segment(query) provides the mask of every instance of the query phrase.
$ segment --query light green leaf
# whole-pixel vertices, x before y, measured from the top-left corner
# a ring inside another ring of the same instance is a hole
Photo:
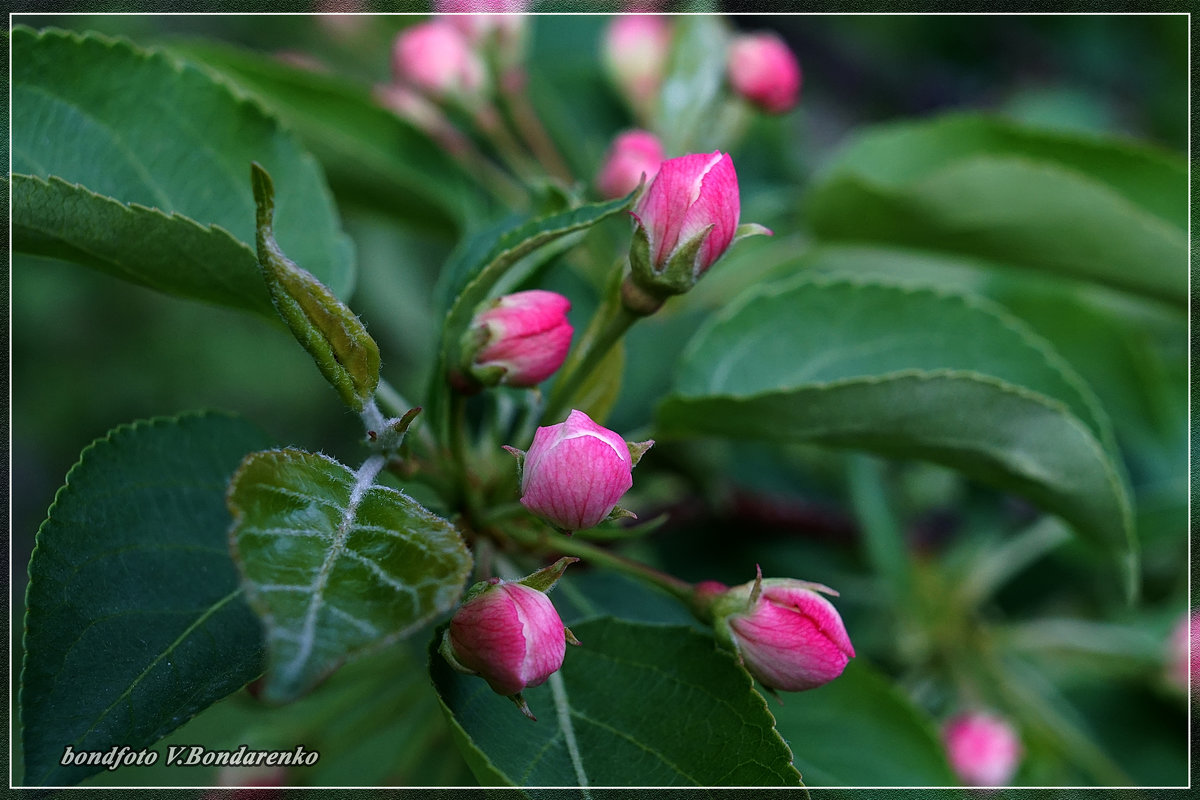
[[[281,702],[299,697],[348,658],[410,634],[457,603],[471,566],[471,558],[455,526],[432,514],[398,490],[374,483],[384,457],[374,456],[356,473],[324,455],[285,449],[250,454],[243,462],[231,482],[228,503],[234,519],[230,542],[251,603],[265,623],[269,658],[264,697]]]
[[[355,203],[386,210],[427,230],[453,231],[480,201],[469,177],[446,152],[409,124],[375,102],[368,89],[342,77],[289,66],[278,59],[213,41],[171,41],[169,50],[227,77],[296,131],[323,166],[342,203]]]
[[[252,163],[251,180],[257,208],[257,256],[274,306],[298,341],[313,358],[323,375],[338,392],[344,404],[360,413],[374,393],[379,381],[380,357],[378,346],[357,316],[312,274],[296,265],[280,249],[274,235],[275,190],[270,175],[257,163]]]
[[[87,448],[70,472],[39,532],[30,566],[21,697],[26,782],[30,785],[71,785],[104,767],[63,767],[60,762],[68,744],[77,752],[106,750],[114,746],[147,747],[209,705],[254,679],[263,669],[263,645],[260,626],[243,597],[227,548],[228,515],[223,502],[227,481],[246,452],[270,445],[268,437],[241,419],[207,413],[124,425]]]
[[[1109,423],[1089,390],[1068,365],[1024,325],[987,301],[923,290],[868,283],[814,280],[802,277],[750,291],[700,331],[685,352],[673,394],[659,407],[657,436],[700,434],[818,443],[869,450],[889,456],[922,458],[954,467],[975,478],[1018,493],[1070,522],[1081,536],[1122,558],[1131,587],[1136,551],[1129,497],[1113,446]]]
[[[855,786],[946,786],[958,784],[949,768],[932,720],[877,672],[860,658],[852,660],[838,679],[816,689],[783,695],[780,702],[771,706],[780,733],[788,742],[807,787]]]
[[[826,241],[885,242],[989,259],[996,265],[1049,271],[1101,283],[1178,304],[1186,302],[1186,172],[1181,162],[1132,144],[1029,131],[985,119],[952,117],[930,123],[889,127],[865,135],[828,169],[809,197],[810,218],[816,235]]]
[[[520,714],[509,699],[495,694],[482,679],[453,672],[436,650],[430,654],[433,679],[458,742],[478,779],[486,785],[579,786],[800,786],[800,777],[791,765],[791,754],[775,730],[765,703],[733,656],[717,649],[711,637],[685,627],[652,625],[602,618],[571,625],[582,646],[569,648],[563,668],[545,684],[522,692],[539,721],[532,723]]]
[[[254,203],[245,178],[250,161],[262,162],[279,184],[280,243],[297,261],[343,297],[353,284],[350,242],[342,233],[320,170],[310,156],[260,108],[201,70],[116,39],[51,30],[39,33],[18,26],[12,33],[13,242],[19,251],[71,260],[165,292],[256,311],[275,318],[254,257]]]

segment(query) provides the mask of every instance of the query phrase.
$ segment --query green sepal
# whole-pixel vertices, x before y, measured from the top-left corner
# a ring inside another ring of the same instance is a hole
[[[477,672],[461,664],[457,659],[454,653],[450,638],[449,627],[444,630],[438,652],[444,658],[451,668],[460,673],[468,675],[477,675]]]
[[[623,519],[637,519],[637,515],[629,510],[616,505],[611,512],[606,516],[606,521],[613,521]]]
[[[509,697],[516,705],[523,715],[532,721],[536,722],[537,718],[533,714],[528,705],[521,692],[517,692],[516,694],[509,696]]]
[[[686,293],[694,286],[699,277],[699,271],[696,266],[698,255],[706,239],[715,228],[715,224],[710,224],[686,241],[676,246],[661,269],[657,271],[650,259],[648,234],[639,220],[636,226],[630,252],[631,274],[636,285],[644,291],[659,298]]]
[[[731,245],[743,239],[755,236],[763,235],[770,236],[774,235],[772,230],[756,223],[746,223],[739,226],[735,231],[735,235],[731,241]]]
[[[654,440],[648,440],[641,442],[626,442],[631,458],[631,467],[636,467],[646,452],[655,444]]]
[[[545,593],[551,590],[562,576],[568,566],[579,561],[577,557],[564,556],[552,564],[516,581],[521,584]]]
[[[313,358],[322,374],[337,391],[345,404],[356,412],[361,412],[379,382],[380,358],[378,347],[357,316],[314,276],[287,258],[277,244],[273,234],[274,189],[271,177],[260,164],[251,163],[251,181],[256,204],[256,237],[258,260],[275,308],[300,343]]]
[[[477,582],[468,589],[461,600],[461,604],[465,605],[467,603],[498,585],[503,581],[497,577],[493,577],[482,581]]]

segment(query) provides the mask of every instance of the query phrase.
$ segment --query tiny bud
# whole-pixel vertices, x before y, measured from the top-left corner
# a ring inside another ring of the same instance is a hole
[[[613,199],[622,197],[637,188],[644,176],[647,182],[653,180],[665,156],[661,142],[654,134],[643,130],[631,130],[618,135],[614,140],[605,158],[604,163],[596,180],[597,189],[603,197]]]
[[[953,718],[943,727],[942,736],[950,764],[956,774],[966,786],[1002,786],[1008,783],[1017,770],[1022,753],[1020,740],[1011,725],[999,716],[980,712],[967,712]]]
[[[624,494],[632,487],[633,460],[626,442],[616,433],[597,424],[581,411],[573,410],[564,423],[538,428],[525,458],[521,476],[521,503],[533,513],[561,530],[574,531],[592,528],[606,519]]]
[[[762,579],[760,570],[756,580],[717,594],[722,586],[715,582],[703,582],[696,587],[693,603],[704,617],[711,616],[719,640],[737,652],[747,670],[767,688],[786,691],[801,691],[818,687],[840,676],[849,660],[855,653],[840,616],[832,604],[822,595],[836,593],[819,584],[790,579]]]
[[[545,380],[561,366],[570,347],[573,329],[565,316],[571,305],[568,299],[556,293],[542,290],[529,290],[508,295],[493,301],[487,309],[477,313],[462,339],[463,370],[484,386],[499,384],[522,388],[531,387]]]
[[[630,254],[633,281],[652,294],[676,294],[688,291],[699,277],[726,251],[737,233],[740,210],[738,183],[732,160],[727,153],[714,152],[710,154],[694,154],[666,160],[632,211],[635,222],[634,242]]]
[[[607,30],[604,42],[604,60],[611,79],[633,109],[641,116],[648,116],[654,106],[665,75],[671,40],[671,29],[667,17],[656,15],[623,15],[615,18]]]
[[[762,32],[737,36],[730,47],[728,57],[728,71],[730,82],[737,93],[762,110],[774,114],[784,113],[796,105],[801,85],[801,70],[794,55],[783,40],[774,33]]]
[[[454,98],[468,105],[476,105],[485,86],[487,74],[483,63],[456,27],[438,21],[415,24],[400,32],[393,45],[393,76],[396,83],[417,90],[434,98]]]
[[[1182,617],[1176,624],[1170,635],[1166,647],[1166,656],[1167,678],[1170,683],[1185,693],[1189,691],[1189,685],[1194,692],[1197,687],[1200,676],[1200,633],[1200,612],[1193,612]],[[1189,637],[1193,643],[1189,658]]]

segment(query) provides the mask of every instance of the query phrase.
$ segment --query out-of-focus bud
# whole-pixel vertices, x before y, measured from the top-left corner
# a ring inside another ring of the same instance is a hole
[[[476,105],[486,85],[486,71],[482,61],[464,37],[454,26],[437,20],[410,26],[398,34],[393,47],[393,75],[395,82],[439,99],[453,99],[469,106]]]
[[[1009,782],[1017,770],[1022,754],[1022,747],[1016,732],[1008,722],[994,714],[973,711],[958,715],[947,721],[941,733],[951,767],[965,786],[1004,786]]]
[[[612,199],[623,197],[638,186],[644,175],[648,182],[654,178],[665,156],[661,142],[653,133],[642,130],[631,130],[620,134],[616,137],[608,152],[596,181],[597,188],[602,196]]]
[[[636,14],[615,17],[606,32],[604,43],[604,61],[610,77],[635,112],[642,118],[648,117],[654,108],[664,77],[671,43],[671,28],[667,16]]]
[[[786,112],[796,105],[801,85],[801,70],[794,55],[783,40],[773,33],[763,32],[742,35],[735,38],[728,51],[728,73],[731,84],[737,93],[756,106],[769,113],[778,114]]]
[[[1173,629],[1167,642],[1166,655],[1167,678],[1170,683],[1185,693],[1189,691],[1189,685],[1194,692],[1200,678],[1200,645],[1200,616],[1200,612],[1191,612],[1180,619]],[[1189,658],[1189,639],[1193,642],[1191,653]]]
[[[533,513],[561,530],[570,532],[592,528],[608,518],[635,516],[617,506],[618,501],[632,486],[632,469],[654,442],[628,443],[614,432],[595,423],[583,412],[573,409],[563,423],[538,428],[527,454],[508,447],[521,461],[521,503]]]
[[[801,691],[818,687],[840,676],[855,652],[838,611],[822,594],[837,595],[834,591],[820,584],[790,579],[762,579],[760,568],[755,580],[737,587],[727,588],[716,582],[704,582],[696,586],[694,599],[701,617],[712,620],[718,641],[737,652],[746,669],[767,688],[786,691]]]
[[[478,312],[463,337],[462,346],[463,370],[482,386],[493,386],[499,383],[515,387],[532,387],[546,379],[562,365],[570,346],[573,330],[565,316],[571,305],[567,298],[556,293],[542,290],[530,290],[504,296],[491,302],[486,309]]]
[[[560,668],[564,660],[566,643],[580,644],[563,623],[546,594],[562,575],[568,565],[577,562],[578,558],[564,557],[555,563],[518,581],[504,581],[499,578],[492,578],[476,584],[468,591],[443,636],[440,652],[454,670],[483,677],[495,692],[513,699],[526,716],[535,720],[521,694],[522,689],[539,685]]]
[[[432,5],[435,12],[441,14],[460,14],[478,16],[487,16],[492,14],[521,13],[527,10],[529,3],[525,0],[434,0]]]
[[[257,766],[223,766],[216,772],[215,785],[223,787],[275,787],[288,785],[287,767],[277,766],[255,765]],[[232,797],[241,800],[252,800],[257,797],[263,800],[280,796],[282,792],[266,789],[259,789],[220,795],[224,797]]]

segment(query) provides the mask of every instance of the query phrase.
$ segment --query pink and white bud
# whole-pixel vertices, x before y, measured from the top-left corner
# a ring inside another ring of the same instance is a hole
[[[955,773],[966,786],[1006,786],[1017,770],[1022,754],[1022,747],[1016,732],[1008,722],[997,715],[980,712],[967,712],[951,718],[943,727],[942,736],[949,762]]]
[[[731,157],[718,151],[710,154],[693,154],[666,160],[632,212],[637,226],[648,239],[650,268],[660,274],[667,271],[673,258],[686,249],[695,250],[687,264],[693,281],[705,272],[729,248],[738,228],[740,205],[737,177]]]
[[[575,531],[592,528],[609,517],[622,497],[632,486],[632,469],[636,462],[628,444],[616,433],[595,423],[583,412],[573,409],[564,423],[538,428],[530,448],[524,457],[521,479],[521,503],[533,513],[562,530]],[[639,447],[637,458],[649,446],[650,442]]]
[[[709,581],[698,585],[700,602],[713,602],[718,638],[733,647],[750,673],[768,688],[786,691],[802,691],[818,687],[840,676],[855,651],[836,608],[821,593],[837,594],[823,585],[791,579],[762,579],[760,569],[756,580],[717,595],[720,585]]]
[[[500,383],[515,387],[531,387],[545,380],[561,366],[569,350],[573,329],[565,316],[571,305],[567,298],[556,293],[542,290],[529,290],[508,295],[493,301],[490,307],[476,315],[464,338],[464,353],[471,360],[468,370],[473,377],[485,385]]]
[[[663,146],[657,136],[650,132],[642,130],[631,130],[620,134],[615,138],[608,152],[596,181],[597,188],[603,197],[613,199],[624,196],[637,187],[644,176],[647,181],[652,181],[665,157]]]
[[[604,61],[611,79],[635,111],[644,117],[653,109],[665,75],[670,48],[672,31],[667,17],[649,14],[633,14],[615,17],[606,32],[604,42]]]
[[[454,98],[471,104],[484,89],[486,82],[486,71],[482,61],[464,37],[454,26],[436,20],[409,26],[398,35],[393,46],[393,76],[396,83],[413,88],[435,98]]]
[[[1179,620],[1173,629],[1167,643],[1166,663],[1167,667],[1167,677],[1170,683],[1184,692],[1189,692],[1189,687],[1194,691],[1200,684],[1200,612],[1192,612]],[[1189,638],[1191,642],[1191,651],[1189,657]]]
[[[801,87],[801,70],[795,56],[783,40],[774,33],[763,32],[737,36],[728,50],[728,75],[734,90],[748,101],[766,112],[776,114],[784,113],[796,105]]]
[[[488,586],[463,603],[452,618],[445,641],[456,664],[481,676],[495,692],[505,696],[517,695],[525,688],[539,685],[562,666],[565,654],[566,629],[551,601],[543,592],[518,582],[506,582],[494,577]]]

